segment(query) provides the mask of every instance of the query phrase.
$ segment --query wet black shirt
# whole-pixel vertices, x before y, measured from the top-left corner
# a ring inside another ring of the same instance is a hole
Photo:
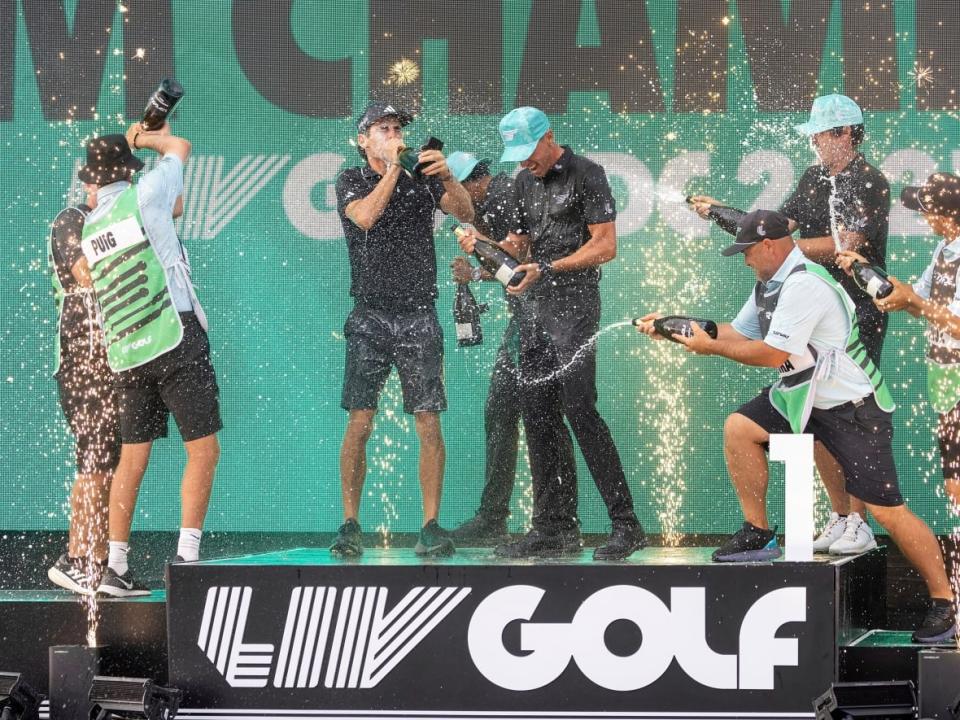
[[[501,242],[506,239],[508,233],[516,228],[517,220],[514,180],[508,175],[503,172],[491,177],[484,199],[474,203],[475,216],[474,223],[481,232],[494,241]]]
[[[885,261],[890,205],[890,191],[888,183],[882,172],[867,163],[859,152],[846,168],[836,175],[836,191],[835,206],[838,224],[844,229],[862,233],[866,239],[857,251],[872,263],[885,268]],[[805,171],[793,193],[779,211],[798,223],[800,238],[831,236],[830,211],[831,179],[823,165],[813,165]],[[851,278],[833,263],[824,262],[824,266],[847,291],[858,306],[872,302],[871,298],[859,288]]]
[[[480,232],[496,242],[503,242],[511,231],[515,230],[518,221],[517,215],[514,179],[503,172],[491,177],[484,198],[474,203],[475,216],[474,223]],[[517,313],[520,301],[519,297],[505,292],[505,296],[512,312]]]
[[[401,172],[393,193],[381,216],[368,232],[353,223],[345,214],[346,205],[370,195],[382,177],[368,165],[346,169],[337,177],[336,188],[338,208],[347,244],[351,270],[350,293],[357,302],[383,309],[409,309],[432,305],[437,295],[437,269],[433,230],[435,212],[445,191],[442,182],[435,177],[425,178],[423,182],[415,181]]]
[[[518,213],[517,234],[529,235],[533,261],[554,261],[572,254],[590,239],[588,225],[615,221],[616,215],[615,203],[603,167],[575,153],[565,145],[563,155],[542,179],[523,169],[516,178],[516,193]],[[537,297],[546,296],[561,288],[598,287],[600,272],[598,266],[570,272],[554,273],[531,288],[530,292]]]
[[[81,244],[85,215],[92,209],[85,205],[79,205],[66,208],[57,215],[51,227],[51,251],[54,269],[66,294],[77,290],[79,286],[72,273],[72,268],[83,255]],[[90,332],[90,323],[95,321],[95,316],[88,311],[81,296],[67,294],[64,298],[60,325],[62,338],[69,338],[85,335]]]

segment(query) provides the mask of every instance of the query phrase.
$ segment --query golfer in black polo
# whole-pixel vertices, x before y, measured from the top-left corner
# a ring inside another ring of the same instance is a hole
[[[522,321],[520,360],[523,381],[522,405],[534,486],[533,528],[522,540],[498,547],[497,553],[509,557],[570,554],[580,551],[576,485],[555,473],[538,472],[562,446],[563,421],[566,417],[609,513],[613,529],[607,542],[593,553],[595,559],[613,560],[625,558],[646,544],[619,456],[608,427],[597,410],[595,335],[600,321],[599,267],[616,256],[615,205],[603,168],[555,142],[546,114],[534,107],[518,107],[499,122],[505,149],[501,161],[519,161],[523,169],[516,178],[517,226],[502,245],[519,258],[526,258],[528,250],[533,261],[517,268],[526,273],[522,282],[508,292],[529,294],[531,306],[530,319]],[[467,234],[461,241],[461,248],[471,253],[473,237]]]
[[[345,520],[330,551],[335,555],[349,557],[362,554],[362,539],[358,516],[366,468],[365,448],[371,432],[380,394],[392,367],[396,366],[402,387],[405,412],[414,415],[420,450],[419,476],[423,500],[423,524],[416,550],[421,556],[453,553],[453,542],[437,523],[445,460],[439,413],[447,408],[443,380],[443,337],[434,306],[437,293],[433,220],[438,208],[464,222],[473,221],[473,208],[468,194],[452,175],[440,150],[428,150],[418,153],[423,178],[409,177],[398,162],[404,145],[402,128],[413,120],[410,114],[389,104],[372,103],[358,120],[357,146],[367,164],[343,170],[336,182],[338,208],[347,244],[351,270],[350,293],[356,303],[345,324],[346,352],[342,407],[350,413],[340,455],[341,484]]]

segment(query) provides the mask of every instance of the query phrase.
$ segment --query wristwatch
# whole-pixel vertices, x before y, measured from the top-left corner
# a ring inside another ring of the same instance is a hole
[[[481,267],[477,266],[472,268],[471,275],[471,281],[480,281],[482,278],[482,272]]]
[[[541,277],[545,277],[553,273],[553,267],[552,262],[546,261],[538,261],[538,266]]]

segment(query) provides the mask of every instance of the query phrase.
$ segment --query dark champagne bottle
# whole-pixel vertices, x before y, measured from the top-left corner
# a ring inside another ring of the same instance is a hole
[[[478,303],[467,283],[458,283],[453,308],[453,313],[458,347],[474,346],[482,343],[483,338],[480,320],[480,315],[487,310],[487,305]]]
[[[851,268],[854,280],[859,287],[874,299],[882,299],[891,294],[894,288],[885,271],[879,267],[854,261]]]
[[[738,227],[740,220],[746,213],[743,211],[730,206],[711,203],[708,213],[708,217],[716,223],[721,229],[730,234],[736,236]],[[686,196],[686,202],[692,205],[693,201],[691,196]]]
[[[660,317],[653,321],[654,328],[657,333],[667,339],[678,343],[677,336],[692,337],[691,323],[697,323],[711,338],[716,339],[718,335],[718,328],[715,321],[677,315]],[[638,326],[640,319],[635,317],[633,324]]]
[[[517,286],[525,276],[525,271],[516,272],[516,269],[520,263],[502,248],[477,236],[473,253],[484,269],[505,286]],[[464,233],[464,229],[458,225],[454,225],[453,232],[459,237]]]
[[[141,124],[144,129],[150,131],[156,130],[162,127],[167,118],[184,94],[183,86],[176,80],[172,78],[164,78],[157,89],[149,99],[143,113]]]
[[[420,148],[419,152],[406,146],[401,149],[398,155],[398,162],[406,174],[413,179],[419,181],[423,180],[422,167],[418,160],[420,152],[427,150],[442,150],[444,142],[431,136]]]

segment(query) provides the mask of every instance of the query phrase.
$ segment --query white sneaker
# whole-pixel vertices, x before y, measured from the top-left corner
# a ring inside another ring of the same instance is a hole
[[[861,518],[858,513],[853,512],[848,515],[845,529],[842,536],[829,547],[829,553],[833,555],[852,555],[862,553],[877,547],[873,532],[866,521]]]
[[[844,533],[846,526],[846,517],[842,517],[836,512],[831,512],[829,520],[823,530],[813,543],[813,549],[815,553],[826,553],[830,550],[831,545],[840,539]]]

